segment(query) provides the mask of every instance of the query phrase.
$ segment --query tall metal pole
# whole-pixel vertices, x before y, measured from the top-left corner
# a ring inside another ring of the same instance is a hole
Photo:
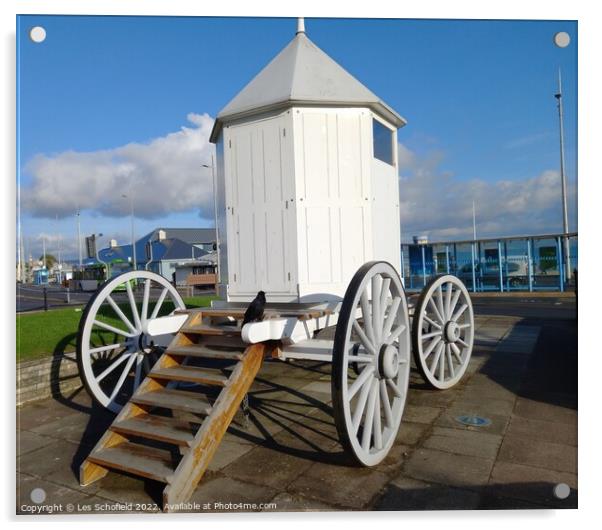
[[[137,270],[137,261],[135,240],[134,223],[134,214],[133,195],[131,190],[129,196],[125,194],[121,194],[123,198],[130,198],[130,206],[131,228],[131,238],[132,252],[133,270]]]
[[[130,193],[131,218],[131,235],[133,254],[133,270],[137,270],[137,263],[136,246],[134,226],[134,210],[133,195],[134,194]]]
[[[217,279],[218,286],[219,284],[221,280],[220,275],[220,241],[218,229],[218,223],[217,200],[217,188],[216,175],[215,160],[213,152],[211,154],[212,178],[213,182],[214,208],[214,222],[216,238],[217,266],[216,265]],[[216,284],[216,295],[217,293],[218,287]]]
[[[475,205],[475,201],[473,200],[472,204],[473,224],[473,238],[476,242],[476,216]]]
[[[568,220],[567,201],[566,182],[565,167],[564,144],[563,110],[561,72],[559,68],[558,75],[558,93],[554,95],[558,102],[559,123],[560,145],[560,171],[561,179],[562,201],[563,229],[563,237],[565,264],[566,272],[565,276],[568,282],[571,277],[570,252],[568,237]]]
[[[82,255],[81,237],[80,218],[80,210],[78,209],[76,213],[77,221],[77,243],[78,249],[79,265],[81,268],[83,260]]]

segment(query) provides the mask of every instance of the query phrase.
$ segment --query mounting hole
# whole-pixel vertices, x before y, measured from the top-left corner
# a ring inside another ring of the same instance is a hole
[[[35,26],[30,29],[29,36],[32,41],[36,43],[40,43],[44,41],[46,38],[46,30],[41,26]]]
[[[570,494],[570,487],[565,483],[558,483],[554,488],[554,496],[557,498],[562,500],[567,498]]]
[[[554,42],[557,46],[561,48],[566,48],[570,43],[570,39],[571,41],[569,34],[566,32],[559,32],[554,35]]]

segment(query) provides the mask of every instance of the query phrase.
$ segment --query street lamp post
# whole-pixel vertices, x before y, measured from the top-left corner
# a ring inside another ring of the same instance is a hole
[[[131,240],[132,250],[133,270],[137,270],[137,261],[135,241],[134,222],[134,210],[133,199],[133,195],[130,191],[129,200],[130,198],[130,205],[131,227]],[[125,194],[122,194],[122,197],[127,199],[129,195]]]
[[[566,272],[565,276],[568,282],[571,277],[570,253],[568,235],[568,219],[567,202],[566,181],[565,168],[564,145],[563,109],[562,96],[562,90],[561,73],[559,68],[558,77],[558,93],[554,94],[558,102],[559,124],[560,146],[560,172],[561,180],[562,202],[563,228],[563,240]]]
[[[77,224],[77,240],[79,264],[80,268],[82,265],[83,260],[82,255],[81,237],[80,218],[80,212],[79,207],[76,212]]]
[[[202,167],[211,168],[212,174],[213,187],[214,209],[214,223],[216,239],[217,264],[216,269],[217,273],[216,292],[217,294],[217,289],[220,279],[220,242],[218,229],[217,212],[217,192],[215,172],[215,165],[214,156],[212,152],[211,157],[211,166],[202,163]]]

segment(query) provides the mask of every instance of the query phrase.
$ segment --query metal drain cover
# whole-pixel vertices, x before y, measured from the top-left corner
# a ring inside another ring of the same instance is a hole
[[[480,427],[487,426],[491,424],[491,420],[487,418],[482,417],[475,415],[461,415],[456,417],[456,421],[464,425],[476,427]]]

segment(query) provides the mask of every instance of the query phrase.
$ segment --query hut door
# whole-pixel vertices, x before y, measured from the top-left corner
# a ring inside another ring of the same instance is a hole
[[[291,196],[288,174],[289,159],[284,117],[276,117],[230,128],[230,160],[230,180],[229,215],[232,229],[228,231],[233,267],[230,271],[230,294],[255,294],[259,289],[273,295],[295,292],[290,265],[290,238],[286,238],[289,233],[291,208],[288,200]]]

